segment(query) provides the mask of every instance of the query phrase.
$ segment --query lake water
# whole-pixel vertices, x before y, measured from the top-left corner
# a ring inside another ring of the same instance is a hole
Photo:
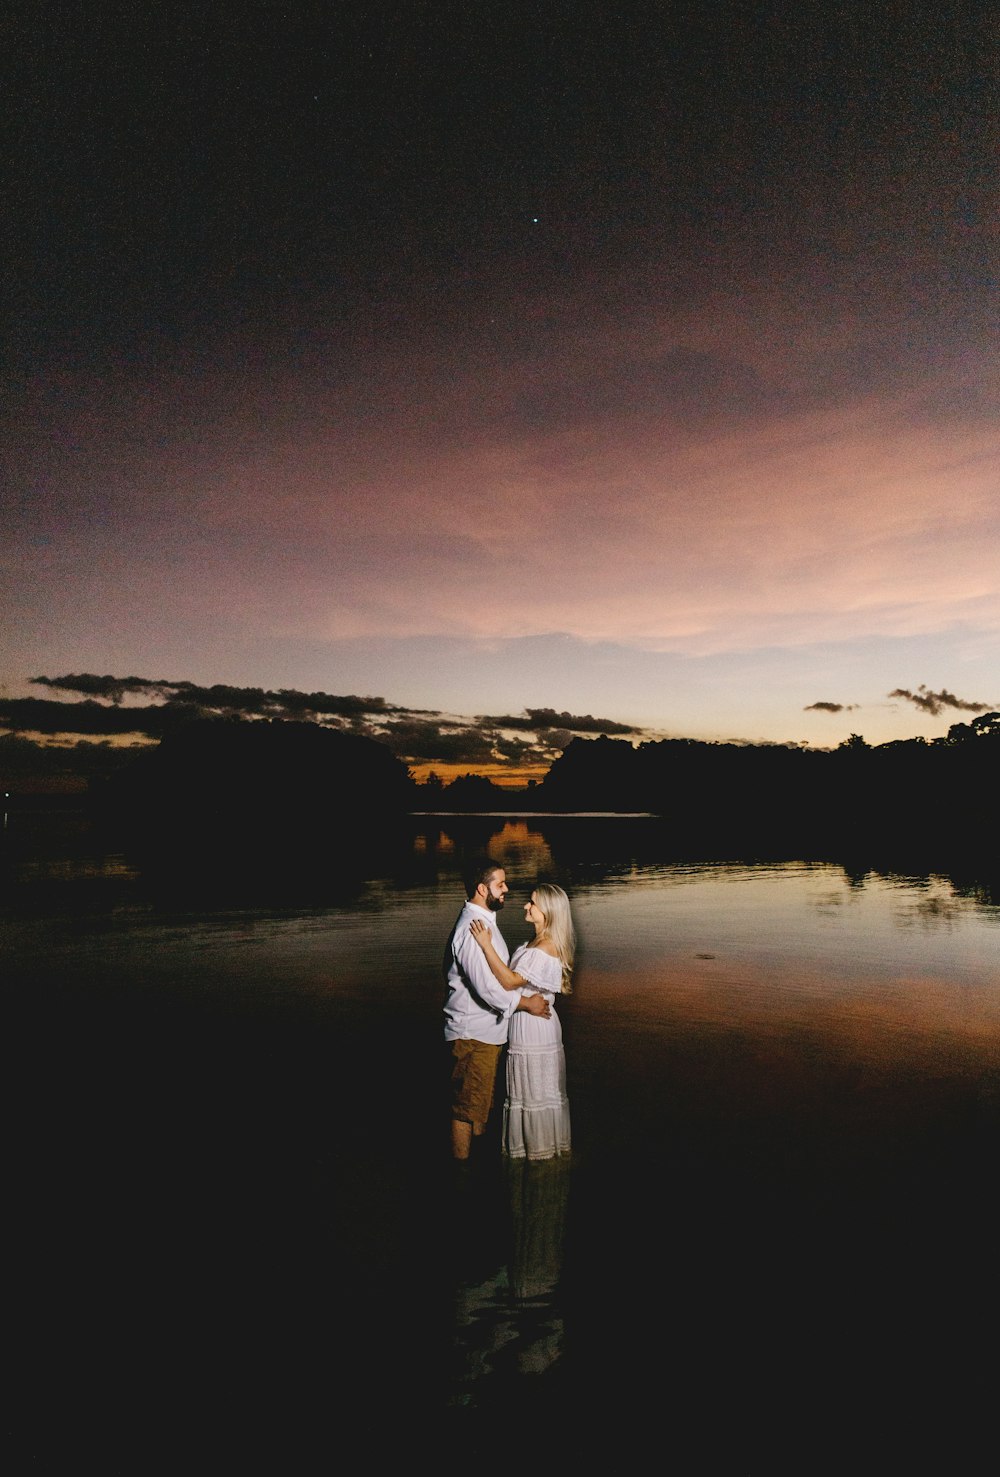
[[[229,849],[200,841],[168,857],[102,837],[80,817],[12,817],[6,822],[0,942],[16,1060],[23,1277],[32,1297],[25,1337],[31,1451],[99,1451],[130,1472],[197,1445],[207,1471],[250,1451],[270,1470],[310,1470],[317,1444],[330,1463],[360,1434],[373,1452],[426,1428],[488,1456],[500,1432],[523,1431],[558,1454],[626,1453],[642,1428],[699,1446],[692,1470],[768,1471],[804,1438],[810,1472],[864,1428],[889,1461],[918,1430],[956,1465],[993,1398],[996,1294],[996,1176],[1000,1118],[1000,910],[995,878],[882,862],[674,856],[664,823],[647,818],[413,817],[391,838],[348,834],[321,845]],[[493,1129],[466,1177],[447,1158],[447,1060],[441,1038],[441,952],[460,903],[463,853],[486,849],[506,865],[513,893],[501,923],[511,949],[528,935],[518,904],[539,876],[559,881],[571,895],[580,943],[574,993],[562,1002],[575,1152],[565,1164],[505,1166]]]

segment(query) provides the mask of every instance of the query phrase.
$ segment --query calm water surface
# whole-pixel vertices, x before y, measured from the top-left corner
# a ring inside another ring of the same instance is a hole
[[[764,1469],[772,1392],[821,1418],[845,1398],[883,1422],[891,1409],[983,1401],[992,1372],[975,1350],[992,1286],[1000,1044],[1000,909],[991,879],[849,863],[673,857],[659,821],[422,818],[380,851],[350,844],[256,856],[194,849],[166,860],[101,844],[83,823],[8,822],[0,942],[11,1000],[24,1014],[32,1125],[41,1151],[25,1156],[38,1219],[28,1218],[34,1270],[61,1337],[38,1355],[46,1387],[79,1390],[88,1430],[108,1434],[93,1388],[108,1381],[134,1413],[115,1438],[140,1457],[169,1406],[178,1422],[253,1430],[266,1410],[298,1412],[301,1426],[368,1420],[384,1403],[472,1435],[526,1400],[538,1424],[585,1448],[615,1436],[608,1412],[669,1402],[677,1422],[705,1421],[721,1405],[738,1424],[724,1433],[747,1470]],[[580,943],[575,992],[563,1002],[575,1153],[561,1165],[503,1166],[494,1132],[468,1177],[457,1177],[446,1155],[446,1066],[440,1033],[440,954],[459,906],[462,851],[483,848],[505,863],[513,895],[501,922],[511,948],[527,935],[518,903],[540,875],[560,880],[572,897]]]

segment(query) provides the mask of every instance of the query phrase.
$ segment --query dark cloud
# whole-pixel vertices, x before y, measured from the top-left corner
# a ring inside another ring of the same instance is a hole
[[[88,700],[72,703],[46,699],[0,699],[0,725],[17,733],[104,735],[141,734],[158,739],[182,722],[201,715],[201,709],[190,704],[172,703],[127,708]]]
[[[170,688],[174,685],[137,677],[118,678],[110,675],[100,675],[89,673],[82,673],[53,678],[39,676],[29,679],[32,685],[41,685],[57,691],[69,692],[92,698],[105,699],[119,704],[126,695],[139,695],[152,696],[162,689]]]
[[[33,685],[43,685],[55,690],[121,703],[126,696],[163,697],[166,701],[176,700],[199,707],[207,712],[285,718],[351,717],[367,714],[388,714],[405,711],[388,705],[382,697],[331,694],[323,692],[302,693],[296,690],[272,690],[216,684],[205,688],[189,682],[135,677],[122,678],[84,673],[52,678],[41,676],[30,679]]]
[[[806,712],[815,711],[833,713],[848,712],[856,710],[859,705],[855,704],[844,704],[826,701],[818,701],[807,706],[802,710]]]
[[[74,703],[47,699],[0,699],[0,725],[13,731],[5,737],[29,745],[34,754],[39,746],[21,736],[28,733],[44,735],[48,739],[68,734],[94,736],[158,739],[195,718],[217,716],[318,721],[311,699],[316,695],[292,694],[281,712],[252,698],[232,702],[233,689],[225,689],[231,699],[223,702],[218,689],[198,689],[189,684],[169,684],[202,694],[212,693],[215,700],[210,704],[174,700],[156,704],[130,706],[88,699]],[[438,721],[397,708],[391,711],[405,715],[385,722],[367,712],[345,716],[325,715],[322,726],[339,728],[379,741],[405,762],[434,762],[472,765],[503,762],[550,762],[559,748],[498,732],[496,728],[444,719]]]
[[[404,719],[390,726],[377,729],[368,724],[370,734],[391,749],[397,756],[410,761],[429,762],[469,762],[493,760],[492,747],[487,736],[475,730],[457,728],[428,721]]]
[[[625,724],[604,718],[596,718],[590,715],[574,715],[564,711],[560,712],[547,708],[535,709],[526,710],[535,725],[547,728],[564,728],[576,733],[617,734],[625,735],[639,732],[634,726]]]
[[[539,746],[549,753],[554,755],[562,752],[574,738],[572,731],[564,728],[544,729],[538,731],[536,736]]]
[[[186,681],[80,673],[31,679],[33,684],[83,699],[78,701],[43,698],[0,699],[0,724],[17,733],[135,736],[157,739],[193,718],[212,716],[313,721],[378,740],[405,762],[466,764],[525,763],[549,764],[577,734],[632,734],[638,730],[613,720],[540,708],[514,715],[480,716],[472,720],[447,718],[434,711],[402,708],[377,697],[216,685],[202,686]]]
[[[509,730],[525,730],[539,732],[546,730],[566,730],[570,733],[621,734],[634,734],[640,731],[636,727],[604,718],[596,718],[591,715],[575,715],[546,708],[537,709],[527,708],[521,715],[482,716],[477,719],[478,723]]]
[[[938,716],[945,708],[976,713],[986,713],[994,704],[961,699],[944,689],[936,693],[921,684],[915,692],[904,688],[897,688],[888,694],[889,698],[901,698],[910,702],[920,710],[932,716]]]
[[[533,743],[503,735],[494,728],[477,724],[464,726],[451,721],[435,722],[414,718],[405,718],[384,726],[366,725],[369,734],[392,749],[397,756],[409,762],[490,763],[536,759],[546,763],[553,754]]]

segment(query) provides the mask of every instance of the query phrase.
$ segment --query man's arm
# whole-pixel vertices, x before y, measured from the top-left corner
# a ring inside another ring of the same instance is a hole
[[[504,990],[494,976],[482,950],[472,937],[467,924],[459,929],[454,942],[455,957],[470,989],[485,1006],[505,1016],[517,1008],[519,997],[516,992]]]
[[[492,931],[487,924],[478,919],[472,919],[469,925],[469,933],[473,940],[482,950],[492,973],[500,985],[507,991],[519,990],[527,983],[524,977],[515,972],[501,958],[494,945]]]
[[[521,991],[528,981],[505,964],[497,952],[492,940],[492,930],[478,919],[470,921],[469,935],[481,950],[493,975],[506,992]],[[521,994],[514,1005],[513,1011],[522,1010],[540,1017],[550,1017],[551,1011],[548,1000],[541,994],[531,993],[527,995]]]

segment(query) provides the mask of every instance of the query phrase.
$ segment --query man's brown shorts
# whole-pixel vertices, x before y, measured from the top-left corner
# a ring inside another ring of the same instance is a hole
[[[451,1044],[453,1062],[452,1079],[452,1118],[468,1122],[480,1129],[485,1127],[492,1105],[498,1063],[501,1046],[470,1040],[454,1040]]]

